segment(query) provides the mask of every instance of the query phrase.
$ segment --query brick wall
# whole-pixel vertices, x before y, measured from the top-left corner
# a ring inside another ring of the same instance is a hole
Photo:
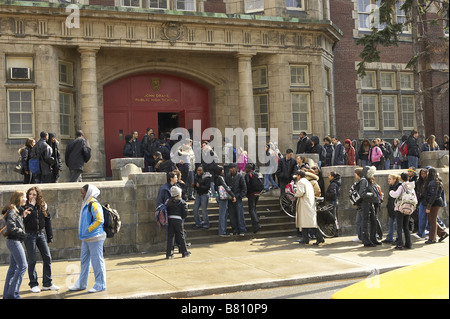
[[[354,8],[354,3],[350,0],[334,0],[330,2],[330,7],[332,20],[343,32],[344,36],[336,45],[334,49],[335,59],[334,69],[335,87],[336,122],[337,134],[341,140],[348,138],[358,138],[360,129],[361,130],[358,118],[358,113],[359,107],[357,99],[358,91],[356,85],[357,78],[355,66],[355,62],[360,61],[359,55],[363,47],[355,44],[354,32],[355,26],[355,20],[351,19]],[[436,90],[425,96],[424,106],[426,114],[425,118],[426,134],[435,134],[441,141],[441,136],[448,133],[448,91],[443,95],[439,95]],[[388,47],[390,48],[379,47],[381,54],[381,62],[386,63],[406,64],[413,55],[412,50],[412,44],[409,42],[400,42],[398,46]],[[425,88],[442,83],[442,77],[448,81],[448,75],[441,76],[436,72],[428,75],[423,78]]]
[[[222,13],[226,13],[226,9],[225,4],[223,1],[224,0],[208,0],[204,2],[204,11],[207,12]]]

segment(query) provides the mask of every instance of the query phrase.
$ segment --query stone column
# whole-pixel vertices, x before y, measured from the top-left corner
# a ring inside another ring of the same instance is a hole
[[[100,141],[98,105],[97,92],[96,56],[96,55],[100,47],[79,47],[78,50],[81,55],[81,129],[89,142],[91,149],[91,158],[89,162],[85,164],[83,176],[88,179],[93,178],[98,178],[104,176],[104,168],[100,160]]]
[[[239,123],[240,127],[244,130],[248,128],[255,128],[254,108],[253,91],[252,76],[251,59],[254,54],[237,54],[238,62],[239,84],[239,113],[240,119]]]

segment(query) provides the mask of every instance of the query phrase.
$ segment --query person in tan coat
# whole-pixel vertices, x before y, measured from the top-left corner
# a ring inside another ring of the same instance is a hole
[[[325,242],[321,233],[318,229],[315,198],[314,191],[313,187],[306,177],[306,172],[299,170],[296,174],[298,179],[295,196],[297,197],[296,216],[296,225],[302,232],[302,240],[300,240],[300,244],[309,244],[309,239],[308,235],[309,231],[314,231],[317,241],[313,244],[316,245]]]

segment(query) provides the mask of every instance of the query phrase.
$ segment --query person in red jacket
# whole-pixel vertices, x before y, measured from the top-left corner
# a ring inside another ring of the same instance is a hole
[[[347,153],[347,161],[346,165],[351,165],[355,166],[356,164],[356,154],[355,149],[352,145],[352,143],[350,139],[346,139],[345,142],[345,146],[344,144],[346,155]]]

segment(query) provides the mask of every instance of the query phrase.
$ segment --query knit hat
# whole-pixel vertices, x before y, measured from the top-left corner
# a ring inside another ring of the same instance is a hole
[[[350,139],[346,139],[345,142],[345,144],[352,144],[352,141]]]
[[[171,196],[174,197],[180,196],[182,193],[182,192],[181,188],[180,188],[176,186],[172,186],[170,189]]]

